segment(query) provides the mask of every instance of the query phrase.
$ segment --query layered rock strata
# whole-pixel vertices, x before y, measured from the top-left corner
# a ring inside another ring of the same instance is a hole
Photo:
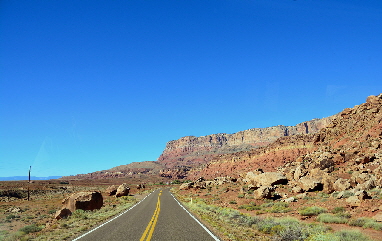
[[[265,128],[255,128],[238,132],[233,134],[229,134],[221,133],[198,137],[192,136],[188,136],[168,142],[164,151],[158,159],[158,162],[169,168],[179,167],[184,166],[195,167],[200,165],[209,163],[210,160],[214,159],[217,155],[242,151],[248,151],[260,147],[268,145],[281,137],[294,135],[315,133],[330,124],[334,116],[333,116],[321,119],[316,119],[298,124],[295,126],[281,126],[283,125]]]

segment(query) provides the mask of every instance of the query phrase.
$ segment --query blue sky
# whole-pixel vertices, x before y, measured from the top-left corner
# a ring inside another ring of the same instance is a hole
[[[0,176],[26,175],[31,164],[33,176],[71,175],[102,170],[137,161],[152,161],[158,158],[168,141],[189,135],[199,136],[217,133],[232,133],[246,129],[279,125],[292,125],[315,118],[327,117],[364,102],[367,96],[382,93],[382,1],[326,0],[251,0],[187,1],[183,0],[79,1],[64,0],[50,1],[16,1],[2,0],[0,7]]]

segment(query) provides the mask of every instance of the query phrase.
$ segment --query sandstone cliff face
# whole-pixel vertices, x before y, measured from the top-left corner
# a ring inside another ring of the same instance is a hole
[[[268,146],[252,150],[220,155],[212,158],[211,162],[200,168],[194,168],[188,175],[188,179],[193,179],[202,176],[208,179],[212,179],[218,176],[230,176],[239,178],[244,173],[260,168],[266,171],[274,171],[282,168],[284,172],[293,175],[297,167],[302,165],[298,163],[304,163],[312,169],[316,168],[318,161],[335,163],[339,177],[346,177],[348,171],[351,170],[356,172],[380,172],[381,168],[377,169],[382,161],[382,93],[381,95],[368,97],[366,102],[353,108],[348,108],[334,117],[328,125],[315,134],[285,136],[278,139]],[[379,183],[382,185],[382,178]]]
[[[188,166],[193,167],[208,163],[212,159],[221,154],[238,152],[239,151],[246,151],[263,146],[265,146],[275,141],[279,138],[285,136],[290,136],[300,134],[306,134],[315,133],[330,123],[334,116],[325,118],[313,120],[301,123],[295,126],[277,126],[265,128],[255,128],[230,134],[221,133],[198,137],[192,136],[188,136],[168,142],[164,151],[157,161],[170,169],[178,166]]]

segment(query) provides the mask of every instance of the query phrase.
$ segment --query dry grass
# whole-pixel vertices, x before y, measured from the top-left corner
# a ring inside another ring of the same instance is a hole
[[[23,199],[11,198],[10,201],[4,199],[0,204],[0,241],[25,240],[67,240],[81,233],[121,212],[136,203],[143,193],[139,193],[133,188],[133,196],[117,198],[103,195],[104,201],[103,207],[99,210],[89,211],[77,210],[73,215],[66,219],[58,220],[54,220],[54,214],[62,206],[61,202],[63,198],[70,195],[75,192],[91,190],[98,190],[103,191],[110,183],[103,184],[90,182],[77,185],[60,184],[57,180],[55,183],[37,182],[33,184],[37,191],[31,197],[30,201]],[[6,183],[3,182],[1,188],[16,189],[23,190],[22,187],[15,186],[13,183],[7,184],[12,186],[5,187]],[[153,185],[147,185],[146,192],[148,192]],[[18,211],[12,212],[13,208]]]

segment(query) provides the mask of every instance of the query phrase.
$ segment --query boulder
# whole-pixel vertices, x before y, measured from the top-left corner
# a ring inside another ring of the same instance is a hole
[[[361,199],[357,196],[352,196],[348,197],[345,201],[352,207],[356,207],[360,206],[361,202]]]
[[[376,182],[372,179],[370,180],[369,180],[361,184],[358,184],[356,187],[356,189],[365,190],[370,190],[375,187],[376,187]]]
[[[235,178],[227,177],[217,177],[213,179],[215,180],[214,181],[216,185],[221,185],[225,183],[237,182],[236,181],[236,179]]]
[[[362,172],[364,173],[354,172],[352,176],[352,179],[356,182],[354,183],[361,184],[369,180],[375,180],[375,176],[368,173]]]
[[[333,193],[335,190],[334,186],[335,180],[335,178],[327,175],[325,175],[322,179],[323,188],[323,192],[327,193],[328,194]]]
[[[138,190],[143,189],[145,189],[145,185],[143,184],[138,184],[137,187]]]
[[[271,186],[279,184],[286,184],[288,183],[288,179],[282,174],[278,172],[266,172],[261,174],[252,176],[250,180],[250,183],[255,186],[259,187],[264,186]]]
[[[296,186],[292,188],[292,191],[295,193],[302,193],[304,191],[300,186]]]
[[[66,218],[72,214],[72,213],[69,209],[65,208],[61,208],[63,209],[57,211],[55,214],[55,219],[59,220],[60,219]]]
[[[109,196],[112,196],[116,194],[117,190],[117,186],[113,185],[111,186],[110,186],[106,189],[105,193]]]
[[[371,195],[370,197],[367,192],[364,190],[359,190],[361,191],[356,191],[354,194],[354,196],[358,197],[360,200],[371,199]]]
[[[260,174],[264,173],[262,169],[257,169],[253,171],[247,173],[243,180],[243,182],[248,183],[252,183],[250,182],[254,179],[253,178]]]
[[[194,183],[192,182],[189,182],[187,183],[180,184],[182,185],[178,188],[181,190],[188,190],[193,187]]]
[[[130,188],[128,187],[126,183],[121,184],[117,189],[116,196],[116,197],[127,196],[128,196]]]
[[[272,198],[274,190],[274,188],[269,186],[263,186],[258,189],[254,191],[254,198],[257,199],[264,199],[264,198],[268,199]]]
[[[323,185],[321,181],[315,178],[304,177],[300,179],[300,187],[305,191],[322,191],[323,189]]]
[[[102,194],[98,191],[91,191],[89,192],[81,192],[73,194],[62,201],[63,207],[56,213],[55,218],[58,219],[64,218],[68,216],[76,210],[78,209],[87,210],[91,210],[100,209],[103,205],[103,199]]]
[[[288,197],[290,198],[283,199],[282,201],[287,203],[294,202],[297,200],[293,197]]]
[[[337,191],[343,191],[348,190],[351,186],[351,184],[349,180],[347,179],[340,178],[334,183],[333,188]]]
[[[302,164],[298,166],[297,167],[294,172],[294,178],[295,180],[299,180],[299,179],[307,174],[307,171],[304,165]]]
[[[302,199],[306,197],[307,195],[308,197],[307,193],[299,193],[301,194],[297,194],[296,197],[298,199]]]
[[[207,186],[206,181],[196,181],[193,186],[194,188],[199,189],[206,189]]]

